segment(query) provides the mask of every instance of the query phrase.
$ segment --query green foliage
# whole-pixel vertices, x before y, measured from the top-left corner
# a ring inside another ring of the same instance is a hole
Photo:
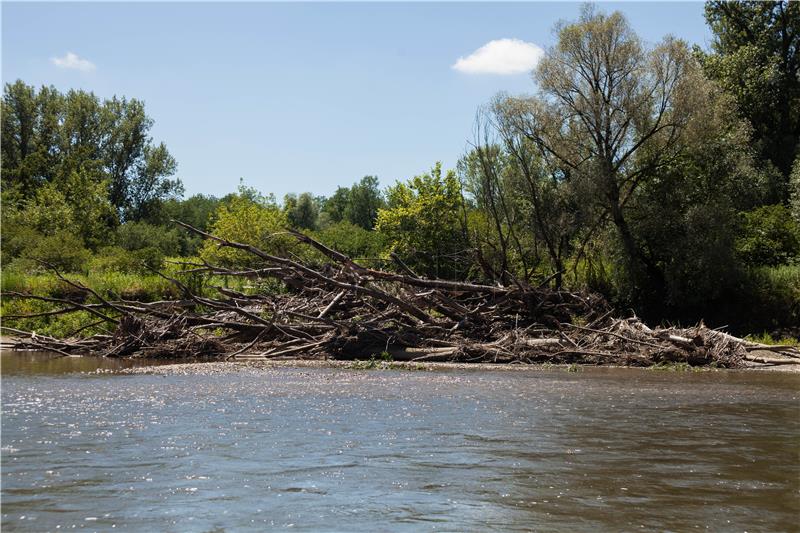
[[[742,230],[736,241],[736,250],[748,265],[761,265],[774,266],[788,263],[800,256],[800,225],[791,217],[789,209],[781,204],[763,206],[743,214]]]
[[[315,230],[318,226],[318,219],[320,210],[318,202],[310,193],[306,192],[298,196],[291,194],[287,195],[284,199],[284,210],[289,224],[297,229]]]
[[[146,275],[128,274],[115,271],[90,271],[89,275],[79,274],[68,274],[68,278],[91,287],[106,298],[115,299],[122,298],[143,301],[151,301],[180,298],[180,294],[176,287],[166,280],[153,274]],[[0,317],[6,325],[19,329],[59,337],[66,337],[83,328],[98,321],[97,317],[85,312],[78,312],[51,316],[17,319],[7,318],[11,315],[24,315],[50,311],[62,308],[61,304],[27,299],[4,297],[0,310]],[[2,290],[36,295],[41,296],[93,301],[92,297],[58,279],[53,273],[45,272],[34,274],[4,269],[2,275]],[[103,332],[101,324],[81,330],[79,335],[88,335]]]
[[[114,212],[107,198],[106,182],[94,180],[83,173],[73,172],[66,176],[44,184],[35,190],[29,197],[22,199],[4,195],[3,223],[11,228],[3,228],[4,237],[22,227],[29,228],[47,236],[53,235],[57,232],[69,232],[80,238],[90,246],[94,246],[102,242],[108,233],[108,225],[114,221]]]
[[[343,221],[347,221],[364,229],[369,230],[373,229],[376,223],[379,210],[385,206],[385,200],[379,188],[378,178],[374,176],[365,176],[351,187],[339,187],[331,198],[326,200],[323,208],[323,212],[331,222],[336,223]]]
[[[357,183],[352,186],[349,193],[348,202],[344,210],[344,218],[350,222],[363,228],[369,230],[373,229],[377,221],[378,212],[385,204],[384,200],[379,188],[378,178],[374,176],[365,176]]]
[[[790,204],[792,216],[797,224],[800,224],[800,157],[799,155],[794,164],[790,179],[789,185],[790,193]]]
[[[180,291],[170,282],[155,274],[145,274],[125,273],[117,271],[93,271],[86,274],[67,274],[68,279],[76,281],[92,288],[105,297],[115,299],[119,297],[144,301],[154,301],[180,297]],[[20,292],[46,296],[63,297],[77,290],[66,284],[50,272],[31,273],[4,269],[2,276],[2,290]]]
[[[387,190],[388,206],[378,212],[377,231],[384,234],[389,242],[389,249],[397,254],[420,275],[448,278],[457,278],[465,273],[464,256],[467,247],[466,232],[462,217],[464,206],[460,183],[453,170],[442,175],[441,163],[437,163],[430,173],[414,177],[406,183],[398,183]]]
[[[762,2],[748,1],[737,2],[717,1],[707,2],[705,12],[707,21],[714,35],[711,54],[698,53],[708,76],[716,81],[735,98],[740,113],[750,121],[762,157],[776,166],[783,178],[772,186],[772,202],[784,201],[786,197],[785,184],[795,158],[800,135],[800,78],[797,74],[800,69],[800,58],[797,41],[800,34],[800,3],[783,0]]]
[[[181,252],[180,245],[181,238],[179,230],[175,227],[168,228],[161,226],[157,226],[144,222],[126,222],[118,227],[116,231],[116,241],[119,246],[129,251],[134,251],[152,248],[159,252],[164,256],[171,255],[177,255]]]
[[[296,239],[287,234],[285,229],[289,224],[286,214],[274,204],[259,195],[243,194],[240,189],[240,194],[234,195],[221,204],[217,211],[211,230],[213,234],[221,238],[254,246],[268,253],[286,257],[299,248]],[[206,240],[200,252],[201,257],[208,262],[234,267],[258,265],[258,259],[248,252],[220,246],[215,242]]]
[[[796,328],[800,321],[800,265],[781,265],[773,267],[761,267],[753,268],[748,271],[745,285],[736,295],[735,299],[726,310],[730,318],[731,325],[742,331],[756,331],[773,330],[781,328]]]
[[[12,263],[16,269],[39,270],[44,268],[42,262],[53,266],[63,272],[85,272],[85,266],[90,256],[90,252],[85,247],[81,238],[67,231],[60,231],[48,236],[38,234],[27,243],[19,258]]]
[[[150,246],[131,251],[117,246],[110,246],[99,249],[86,264],[88,272],[119,273],[132,273],[147,274],[163,268],[164,253],[157,248]]]
[[[4,189],[17,189],[24,199],[35,198],[38,188],[54,182],[63,196],[73,195],[75,202],[70,202],[87,221],[99,220],[95,213],[84,213],[79,201],[84,198],[96,203],[97,191],[92,186],[102,186],[104,197],[123,219],[140,219],[148,215],[161,200],[183,194],[180,181],[168,178],[176,172],[176,163],[163,144],[154,144],[148,134],[154,122],[146,115],[142,101],[115,97],[102,101],[94,94],[80,90],[61,93],[52,87],[43,87],[38,91],[20,81],[5,85],[2,106],[2,185]]]
[[[381,256],[387,244],[387,240],[383,233],[370,231],[347,221],[342,221],[329,225],[313,234],[319,241],[355,259],[375,259]]]
[[[776,345],[800,347],[800,339],[788,337],[782,338],[775,338],[768,332],[765,331],[756,335],[748,335],[745,339],[752,342],[769,345]]]
[[[196,194],[184,200],[170,199],[162,203],[152,217],[148,218],[148,222],[164,227],[168,230],[177,229],[175,224],[171,220],[183,222],[203,231],[208,231],[213,223],[215,214],[221,200],[209,195]],[[186,256],[196,255],[202,244],[203,238],[187,230],[178,230],[179,255]]]
[[[678,316],[689,319],[704,316],[737,291],[742,282],[742,265],[735,252],[734,244],[739,226],[737,211],[751,208],[761,200],[765,181],[762,174],[756,169],[746,124],[737,117],[730,98],[716,91],[710,91],[705,103],[684,131],[687,143],[680,155],[654,175],[641,188],[630,204],[631,229],[649,258],[663,274],[663,286],[657,291],[636,293],[630,286],[637,281],[623,274],[616,280],[621,296],[640,313],[648,317]]]
[[[109,333],[103,329],[97,317],[87,312],[81,311],[73,313],[44,317],[37,317],[18,319],[8,319],[5,323],[14,328],[60,338],[77,335],[82,336],[88,336],[98,333]],[[26,315],[51,311],[57,309],[56,305],[36,300],[4,299],[0,308],[0,316],[4,317],[12,315]]]

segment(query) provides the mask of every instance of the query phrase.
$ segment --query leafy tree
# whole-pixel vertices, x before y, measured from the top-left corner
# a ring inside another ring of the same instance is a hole
[[[4,195],[3,231],[5,239],[17,226],[24,225],[46,236],[66,231],[73,233],[90,246],[96,247],[107,239],[108,226],[114,219],[114,211],[108,200],[104,182],[88,177],[85,173],[73,172],[68,175],[40,186],[28,198],[6,201],[9,195]]]
[[[335,192],[331,197],[326,199],[323,211],[333,223],[338,223],[345,219],[345,211],[349,202],[350,188],[346,187],[338,187]]]
[[[578,242],[576,238],[582,229],[590,235],[592,230],[585,228],[588,209],[579,202],[571,174],[558,159],[542,157],[541,149],[517,126],[519,108],[501,93],[490,107],[479,114],[478,131],[482,136],[475,145],[474,156],[478,164],[476,175],[480,180],[478,206],[493,220],[501,255],[506,256],[512,247],[523,263],[526,281],[539,267],[539,248],[543,249],[549,261],[549,271],[542,269],[553,281],[557,289],[561,287],[567,259]],[[525,234],[531,236],[534,240],[524,238]],[[522,249],[526,244],[530,250]]]
[[[154,248],[163,256],[177,256],[181,251],[181,240],[178,228],[167,228],[150,224],[146,222],[140,221],[138,222],[127,222],[119,226],[116,231],[116,243],[125,250],[136,251],[148,248]]]
[[[162,204],[161,209],[156,212],[154,217],[148,218],[152,223],[174,228],[170,220],[177,220],[188,224],[203,231],[208,231],[213,223],[215,214],[221,200],[213,196],[200,194],[196,194],[184,200],[172,199],[166,201]],[[203,238],[188,231],[181,231],[179,235],[181,255],[195,255],[202,244]]]
[[[268,199],[241,186],[240,193],[229,196],[227,200],[221,203],[215,216],[215,221],[210,229],[212,233],[222,238],[255,246],[269,253],[285,257],[297,250],[297,240],[286,234],[285,228],[288,224],[286,213]],[[254,266],[260,264],[257,258],[246,252],[218,246],[218,244],[206,239],[200,252],[201,257],[207,261],[233,267]]]
[[[138,220],[149,216],[162,200],[180,196],[183,191],[180,181],[169,177],[176,172],[176,163],[163,144],[154,144],[149,134],[153,121],[146,115],[142,101],[113,98],[103,101],[90,92],[72,90],[64,94],[51,87],[43,87],[38,91],[20,81],[5,86],[2,104],[2,137],[0,144],[2,159],[2,185],[4,189],[14,188],[20,191],[22,200],[33,197],[40,186],[60,180],[66,181],[75,174],[98,183],[103,182],[108,200],[123,220]]]
[[[737,239],[736,246],[739,253],[749,265],[763,265],[774,266],[787,263],[791,260],[800,256],[800,225],[790,216],[788,208],[781,204],[763,206],[743,214],[742,232]]]
[[[795,161],[792,172],[790,176],[789,189],[790,187],[790,203],[792,215],[796,222],[800,225],[800,154]]]
[[[760,204],[766,188],[766,178],[757,168],[756,154],[750,144],[750,128],[746,122],[738,117],[733,99],[715,88],[684,132],[686,145],[677,158],[644,184],[630,206],[633,231],[666,277],[664,294],[638,304],[637,310],[652,317],[672,316],[681,319],[696,320],[699,315],[709,319],[725,320],[720,315],[736,297],[745,274],[735,248],[735,242],[740,225],[738,213]],[[622,279],[616,283],[623,295],[633,291],[632,280]]]
[[[284,203],[284,210],[287,216],[288,221],[291,226],[300,229],[305,229],[312,230],[318,228],[318,219],[320,210],[318,200],[310,193],[306,192],[298,196],[291,194],[285,196]]]
[[[40,270],[44,268],[40,262],[44,262],[64,272],[84,272],[86,263],[90,256],[89,252],[85,247],[81,238],[70,231],[62,230],[50,235],[34,234],[33,239],[27,243],[18,260],[13,263],[17,266],[19,262],[23,264],[22,270]]]
[[[754,129],[754,135],[763,158],[773,163],[779,170],[783,179],[773,190],[773,201],[784,201],[787,197],[785,185],[795,159],[800,138],[800,49],[800,3],[783,0],[779,1],[711,1],[706,3],[705,17],[714,35],[711,54],[699,53],[706,73],[734,97],[741,115],[749,120]]]
[[[210,228],[216,210],[220,203],[219,199],[210,195],[196,194],[184,200],[173,199],[166,201],[163,205],[162,213],[164,217],[184,222],[204,231]],[[165,223],[170,221],[168,220],[158,220],[159,223]]]
[[[382,254],[387,245],[385,236],[380,232],[368,230],[347,221],[342,221],[329,225],[317,231],[314,235],[319,241],[352,258],[365,263],[379,258]]]
[[[532,98],[506,98],[502,105],[509,128],[522,133],[539,152],[548,169],[560,168],[600,213],[614,224],[623,250],[623,262],[629,275],[652,290],[663,291],[664,274],[632,231],[627,209],[640,186],[653,178],[662,167],[676,160],[685,144],[683,134],[704,99],[706,88],[701,70],[684,42],[668,37],[652,48],[644,46],[620,13],[602,14],[587,6],[576,23],[562,24],[558,29],[558,43],[545,54],[535,73],[540,91]]]
[[[378,178],[374,176],[365,176],[358,182],[353,184],[351,188],[343,187],[338,187],[333,196],[326,200],[323,210],[332,222],[339,222],[345,220],[364,229],[369,230],[374,229],[379,209],[385,206],[385,200],[379,188]]]
[[[373,229],[377,220],[378,212],[385,204],[382,194],[379,188],[378,178],[374,176],[365,176],[357,183],[351,187],[347,204],[344,210],[344,218],[350,222],[363,228],[369,230]]]
[[[396,253],[419,274],[438,277],[456,278],[463,277],[469,268],[464,261],[467,250],[466,230],[462,217],[464,206],[460,183],[454,171],[442,175],[441,163],[437,163],[429,173],[417,176],[405,183],[400,182],[387,190],[387,207],[378,211],[376,230],[388,239],[390,251]]]

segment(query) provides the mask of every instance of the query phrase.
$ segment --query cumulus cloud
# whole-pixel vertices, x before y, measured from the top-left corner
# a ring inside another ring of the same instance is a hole
[[[52,63],[59,68],[66,69],[77,70],[87,72],[95,70],[96,66],[90,61],[84,58],[79,57],[76,53],[68,52],[62,57],[54,57],[50,59]]]
[[[505,75],[529,72],[536,66],[544,54],[544,50],[535,44],[516,39],[505,39],[491,40],[466,57],[460,57],[452,67],[456,71],[471,74],[498,74]]]

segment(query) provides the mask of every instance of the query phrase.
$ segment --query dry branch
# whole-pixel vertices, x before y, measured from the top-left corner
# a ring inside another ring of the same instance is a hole
[[[86,293],[93,302],[82,302],[18,293],[5,293],[4,297],[37,299],[60,304],[58,309],[26,317],[85,311],[115,326],[114,335],[97,335],[84,339],[55,339],[2,326],[16,335],[15,348],[49,350],[62,355],[85,354],[113,357],[196,357],[226,359],[258,353],[262,357],[364,358],[386,351],[395,358],[405,360],[524,363],[533,362],[646,365],[669,363],[738,367],[749,361],[770,365],[787,363],[780,359],[748,355],[750,350],[768,350],[792,358],[800,357],[796,348],[758,345],[706,327],[651,329],[635,318],[617,318],[601,296],[532,286],[514,278],[509,287],[421,278],[400,261],[402,274],[368,268],[304,234],[288,229],[295,238],[320,252],[330,263],[314,264],[272,255],[249,244],[226,240],[179,222],[181,226],[221,245],[247,252],[262,261],[259,267],[240,271],[205,263],[192,263],[192,274],[269,277],[285,282],[286,292],[247,294],[216,286],[214,296],[195,294],[181,280],[158,273],[181,289],[184,299],[164,302],[109,301],[93,290],[57,274],[62,280]],[[7,323],[27,316],[16,315],[3,317]]]

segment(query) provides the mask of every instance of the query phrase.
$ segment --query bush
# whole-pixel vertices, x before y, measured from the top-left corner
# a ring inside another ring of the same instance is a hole
[[[162,257],[166,255],[179,255],[181,251],[181,238],[178,229],[154,225],[144,222],[128,222],[118,227],[116,231],[116,241],[119,246],[129,251],[136,251],[151,248],[159,252]],[[143,256],[150,257],[156,252],[150,251]]]
[[[19,258],[14,263],[17,270],[35,270],[44,268],[40,262],[48,263],[63,272],[84,272],[86,263],[90,257],[90,253],[84,246],[83,240],[78,236],[67,231],[60,231],[51,236],[38,236],[33,238],[22,251]]]
[[[785,328],[792,328],[797,329],[800,324],[800,265],[783,265],[772,267],[760,267],[752,269],[749,273],[748,282],[746,289],[739,299],[742,328],[751,332],[756,331],[773,331]]]
[[[233,196],[219,208],[211,233],[221,238],[252,245],[268,253],[286,257],[299,248],[296,238],[287,234],[285,229],[288,225],[287,217],[278,207],[259,198],[254,199],[241,193]],[[206,240],[199,255],[206,261],[232,267],[243,267],[252,266],[262,263],[257,257],[245,251],[219,247],[216,242]]]
[[[736,243],[737,252],[748,265],[755,266],[761,265],[772,266],[786,264],[800,255],[800,225],[792,217],[788,208],[781,204],[760,207],[742,215],[742,232]]]
[[[324,229],[318,231],[313,235],[321,242],[345,254],[354,259],[376,259],[381,255],[387,244],[387,240],[384,235],[374,231],[367,230],[348,221],[342,221],[330,225]]]
[[[163,268],[164,255],[161,250],[152,246],[132,251],[129,251],[117,246],[103,247],[87,264],[88,272],[115,272],[148,274],[154,269],[159,270]]]

